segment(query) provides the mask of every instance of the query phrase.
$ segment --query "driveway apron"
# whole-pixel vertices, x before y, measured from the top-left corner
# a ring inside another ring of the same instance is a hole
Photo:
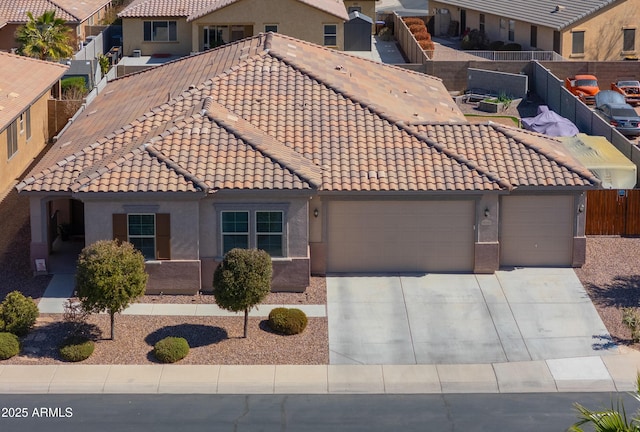
[[[616,353],[617,349],[584,289],[571,268],[519,268],[499,271],[492,275],[450,274],[356,276],[327,276],[330,364],[464,364],[538,360],[599,355]]]

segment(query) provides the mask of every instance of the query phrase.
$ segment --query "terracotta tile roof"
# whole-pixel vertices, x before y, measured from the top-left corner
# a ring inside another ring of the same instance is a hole
[[[191,21],[212,13],[225,7],[243,0],[136,0],[119,13],[118,17],[129,18],[160,17],[187,17],[187,21]],[[343,0],[297,0],[312,7],[323,11],[347,21],[348,17]]]
[[[25,191],[137,191],[214,192],[220,189],[315,189],[323,191],[461,191],[496,191],[524,187],[593,187],[599,181],[579,163],[554,149],[555,141],[534,134],[500,126],[467,124],[439,79],[367,61],[275,33],[230,45],[109,83],[107,88],[88,109],[89,113],[76,121],[18,189]]]
[[[26,11],[32,12],[35,17],[43,14],[46,11],[55,10],[57,18],[61,18],[68,22],[81,22],[85,20],[95,13],[95,12],[111,2],[111,0],[6,0],[0,2],[0,17],[11,23],[23,23],[27,21]]]
[[[0,130],[4,129],[13,120],[29,105],[39,98],[55,84],[67,70],[67,66],[12,54],[0,52],[0,89]]]

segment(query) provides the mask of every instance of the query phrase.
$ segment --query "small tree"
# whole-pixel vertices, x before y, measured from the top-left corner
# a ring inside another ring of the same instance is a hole
[[[38,307],[31,297],[26,297],[21,293],[17,291],[10,292],[0,305],[0,331],[9,332],[21,336],[26,335],[34,325],[39,315]]]
[[[69,57],[73,54],[73,48],[71,44],[71,28],[66,25],[64,19],[55,17],[55,10],[50,10],[35,18],[31,12],[27,11],[28,22],[24,25],[19,27],[15,33],[15,37],[18,42],[22,44],[19,50],[20,54],[25,56],[38,58],[42,60],[57,60]]]
[[[249,310],[261,302],[271,290],[272,266],[270,256],[264,250],[246,249],[239,249],[235,248],[228,252],[214,274],[213,286],[216,303],[224,309],[235,312],[244,311],[244,338],[247,337]]]
[[[82,251],[78,259],[76,277],[77,295],[84,309],[92,313],[106,311],[110,314],[111,330],[111,339],[114,340],[114,320],[115,314],[120,312],[144,293],[148,277],[145,271],[144,257],[140,251],[136,250],[132,244],[126,242],[122,243],[115,240],[103,240],[86,247]]]

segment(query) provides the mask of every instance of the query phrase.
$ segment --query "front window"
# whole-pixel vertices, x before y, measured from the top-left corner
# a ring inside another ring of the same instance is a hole
[[[572,54],[584,54],[584,31],[576,31],[572,33]]]
[[[326,46],[337,46],[337,25],[333,24],[328,24],[324,25],[324,39],[323,44]]]
[[[269,25],[265,25],[265,32],[270,32],[277,33],[278,31],[278,25],[274,24],[267,24]]]
[[[485,33],[485,14],[479,14],[479,29],[480,33]]]
[[[512,42],[515,40],[515,21],[513,20],[509,20],[508,36],[508,40]]]
[[[17,121],[13,121],[7,129],[7,159],[11,158],[18,150],[18,134]]]
[[[537,46],[537,26],[531,26],[530,41],[530,45],[532,48],[536,48]]]
[[[266,251],[272,256],[280,257],[284,256],[283,251],[283,212],[279,211],[258,211],[256,214],[256,245],[257,249],[261,249]]]
[[[628,52],[635,52],[635,29],[624,29],[623,32],[623,51]]]
[[[140,250],[146,259],[155,259],[156,227],[155,214],[128,214],[128,241],[133,244],[136,249]]]
[[[249,212],[245,211],[224,211],[221,216],[222,220],[222,240],[223,254],[225,254],[233,248],[241,248],[245,249],[249,248]]]
[[[30,106],[26,111],[26,134],[27,132],[26,138],[28,141],[31,137],[31,121]]]
[[[177,21],[144,21],[144,41],[157,41],[162,42],[173,41],[177,41]]]

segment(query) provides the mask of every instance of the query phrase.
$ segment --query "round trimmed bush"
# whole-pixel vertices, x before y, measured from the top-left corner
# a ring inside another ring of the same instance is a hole
[[[10,292],[0,305],[0,323],[2,323],[2,327],[0,330],[12,333],[18,336],[25,336],[34,325],[39,314],[37,306],[31,297],[26,297],[21,293],[17,291]]]
[[[0,360],[5,360],[10,358],[16,355],[20,352],[20,342],[18,338],[15,334],[7,332],[0,332]]]
[[[64,360],[71,362],[77,362],[82,361],[90,357],[94,350],[95,346],[94,341],[81,337],[70,337],[63,342],[59,349],[59,353]]]
[[[166,337],[155,344],[154,349],[154,354],[158,360],[164,363],[174,363],[182,359],[188,355],[189,351],[189,346],[187,341],[185,338],[177,337]]]
[[[279,307],[272,310],[269,315],[268,322],[272,330],[287,335],[292,335],[301,333],[306,328],[308,321],[306,314],[298,308],[287,308]]]

